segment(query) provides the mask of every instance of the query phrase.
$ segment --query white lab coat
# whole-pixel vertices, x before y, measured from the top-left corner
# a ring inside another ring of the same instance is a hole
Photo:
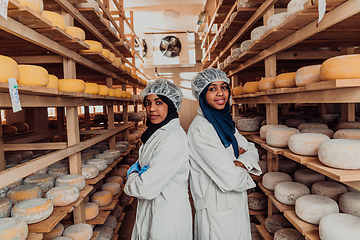
[[[232,146],[225,148],[212,125],[204,116],[200,107],[198,113],[191,124],[188,131],[188,137],[190,152],[190,188],[196,210],[194,226],[194,240],[251,240],[250,224],[246,190],[256,186],[249,174],[250,173],[257,175],[261,175],[261,170],[258,164],[259,159],[257,150],[253,143],[249,143],[243,136],[236,131],[235,136],[239,146],[247,151],[237,159],[234,155]],[[242,162],[247,169],[236,167],[233,161],[236,160]]]
[[[137,172],[129,175],[124,189],[126,194],[138,198],[138,203],[136,217],[131,239],[134,240],[192,240],[192,222],[191,207],[189,201],[188,187],[189,165],[189,154],[186,134],[181,126],[178,118],[176,118],[154,132],[150,138],[140,147],[138,160],[141,167],[149,164],[149,169],[139,177]]]

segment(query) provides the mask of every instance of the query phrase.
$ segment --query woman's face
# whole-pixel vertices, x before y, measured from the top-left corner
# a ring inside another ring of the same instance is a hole
[[[210,85],[206,94],[206,99],[209,105],[218,110],[224,109],[229,97],[229,93],[226,82],[220,81],[215,81],[210,84]]]
[[[166,117],[168,112],[168,105],[161,100],[156,94],[151,94],[147,96],[145,100],[144,105],[145,106],[147,115],[152,123],[154,124],[158,124],[162,122]]]

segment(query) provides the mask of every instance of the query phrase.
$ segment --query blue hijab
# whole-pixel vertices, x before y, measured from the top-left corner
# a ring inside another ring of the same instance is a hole
[[[238,158],[239,156],[239,150],[237,140],[235,137],[235,124],[230,113],[230,106],[229,101],[230,95],[229,93],[229,97],[224,109],[218,110],[209,105],[206,99],[206,94],[211,83],[201,92],[199,99],[199,104],[206,119],[212,124],[218,135],[222,143],[226,148],[232,145],[235,157]],[[227,88],[230,93],[230,89],[227,83]]]

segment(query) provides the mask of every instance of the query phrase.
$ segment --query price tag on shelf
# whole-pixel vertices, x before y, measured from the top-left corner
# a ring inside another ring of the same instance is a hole
[[[22,110],[19,97],[18,90],[18,86],[17,82],[15,78],[10,78],[8,79],[9,85],[9,91],[12,104],[12,108],[14,113]]]
[[[7,12],[8,4],[9,0],[0,0],[0,15],[7,20]]]

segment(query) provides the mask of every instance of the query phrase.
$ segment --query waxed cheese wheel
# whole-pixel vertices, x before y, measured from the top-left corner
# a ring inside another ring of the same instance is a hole
[[[101,186],[101,190],[103,191],[107,191],[111,192],[114,196],[120,193],[121,187],[119,183],[113,182],[110,182],[106,183]]]
[[[244,84],[244,92],[245,94],[249,94],[257,92],[259,92],[259,82],[257,81],[255,82],[248,82]]]
[[[277,147],[287,147],[289,138],[293,135],[299,133],[299,130],[298,130],[294,128],[276,127],[278,128],[273,128],[269,129],[266,133],[266,141],[270,146]]]
[[[310,83],[318,82],[321,81],[320,76],[320,69],[321,65],[313,65],[309,66],[303,67],[297,70],[295,77],[295,82],[298,87],[305,86]]]
[[[323,217],[320,221],[319,228],[319,235],[321,240],[353,240],[357,238],[360,234],[360,227],[359,229],[360,222],[360,218],[349,214],[341,213],[334,213]]]
[[[62,236],[62,234],[64,230],[64,225],[60,223],[58,223],[51,231],[47,233],[43,233],[43,240],[51,240],[58,237]]]
[[[334,135],[334,139],[351,139],[360,140],[360,129],[342,129],[337,131],[336,131]]]
[[[102,171],[106,169],[107,167],[107,163],[105,159],[95,158],[94,159],[90,159],[86,161],[86,165],[92,165],[97,167],[99,171]]]
[[[244,90],[243,86],[237,86],[239,87],[235,87],[232,92],[234,97],[236,95],[240,95],[244,94]]]
[[[102,49],[102,54],[104,57],[109,58],[110,53],[108,49]]]
[[[113,200],[113,196],[111,192],[107,191],[101,191],[94,193],[91,197],[91,201],[95,203],[100,206],[105,206],[109,205],[112,201]]]
[[[353,215],[360,217],[360,192],[348,192],[341,195],[339,201],[339,207],[341,211],[341,212]]]
[[[85,205],[85,216],[86,220],[90,220],[93,219],[98,216],[99,212],[99,207],[96,203],[90,202],[86,202]]]
[[[319,128],[305,128],[300,131],[302,133],[316,133],[323,134],[329,137],[330,139],[333,138],[334,134],[334,133],[331,129]]]
[[[103,225],[107,226],[114,230],[115,229],[117,224],[117,220],[115,216],[111,215],[109,215]]]
[[[295,205],[295,201],[300,197],[304,195],[309,195],[310,193],[310,189],[306,186],[303,184],[296,182],[280,182],[275,186],[274,193],[275,198],[280,202],[287,205]]]
[[[50,88],[58,89],[59,85],[58,78],[54,75],[50,75],[49,73],[49,82],[47,86],[45,87]]]
[[[302,124],[307,122],[303,119],[288,119],[286,120],[285,121],[285,125],[289,127],[296,128],[297,128]]]
[[[267,26],[266,25],[264,26],[260,26],[253,29],[250,34],[251,38],[251,40],[252,42],[261,38],[268,30]]]
[[[16,127],[19,133],[20,132],[24,132],[29,130],[29,125],[25,122],[21,122],[17,123],[12,123],[11,125]],[[32,152],[30,151],[24,151],[27,152]]]
[[[327,59],[326,61],[322,63],[320,70],[320,77],[322,81],[334,80],[339,79],[355,79],[360,78],[360,70],[359,66],[360,62],[360,54],[353,54],[351,55],[344,55],[331,58]]]
[[[66,25],[65,20],[63,16],[55,12],[47,11],[43,11],[41,15],[47,19],[47,20],[51,21],[53,25],[57,26],[59,28],[64,31],[66,30]]]
[[[312,194],[329,197],[337,202],[338,202],[341,195],[347,192],[347,190],[345,186],[340,183],[331,181],[321,181],[314,183],[311,188],[311,194]]]
[[[272,28],[277,27],[287,19],[287,12],[283,12],[281,13],[275,14],[268,18],[266,25],[267,25],[268,30],[270,30]]]
[[[343,169],[360,169],[360,140],[346,139],[333,139],[324,142],[320,144],[318,151],[319,160],[325,165],[331,167]]]
[[[250,47],[252,43],[252,42],[251,38],[250,40],[246,40],[242,42],[240,48],[242,53],[248,50]]]
[[[54,187],[55,181],[54,177],[49,174],[44,173],[42,174],[37,174],[31,175],[24,179],[24,184],[34,184],[40,187],[43,193],[45,193],[50,189],[53,187]]]
[[[34,199],[26,200],[19,203],[14,206],[11,211],[11,216],[17,218],[19,218],[25,220],[27,224],[36,223],[44,220],[50,216],[52,214],[53,210],[53,205],[51,201],[47,199],[43,198],[36,198]]]
[[[290,222],[282,215],[278,214],[273,214],[265,219],[265,227],[267,231],[273,234],[277,231],[284,228],[291,228],[292,226]]]
[[[99,85],[99,93],[97,94],[107,96],[109,95],[109,88],[107,86],[103,85]]]
[[[356,122],[350,121],[348,122],[340,122],[337,126],[337,128],[338,130],[343,129],[360,129],[360,122]]]
[[[122,61],[121,58],[115,57],[115,60],[114,61],[117,66],[121,66],[122,65]],[[121,91],[120,90],[120,92],[121,92]]]
[[[97,83],[85,83],[85,88],[84,93],[94,94],[98,94],[99,92],[99,87]]]
[[[299,182],[304,184],[308,187],[311,188],[312,185],[316,182],[321,181],[325,181],[325,176],[321,174],[310,169],[299,169],[301,170],[297,170],[294,174],[294,181]]]
[[[296,73],[295,72],[291,72],[289,73],[285,73],[277,75],[275,79],[275,87],[278,88],[288,88],[295,87],[296,85],[295,81],[295,77]]]
[[[74,92],[84,92],[86,86],[84,81],[80,79],[59,79],[59,91]]]
[[[60,186],[67,185],[76,187],[79,191],[85,188],[85,177],[81,175],[77,174],[70,174],[68,175],[64,175],[56,179],[55,184],[55,186]]]
[[[11,200],[12,204],[13,205],[14,205],[22,201],[33,199],[41,198],[42,194],[42,191],[40,187],[34,184],[24,184],[26,185],[22,185],[11,188],[6,194],[6,197]]]
[[[48,170],[48,174],[52,175],[55,179],[61,176],[65,175],[69,173],[69,166],[64,164],[54,164],[56,165],[49,166]]]
[[[106,150],[102,153],[107,153],[113,155],[114,159],[118,159],[121,155],[121,152],[119,150],[113,149],[108,149],[110,150]]]
[[[265,140],[266,138],[266,134],[269,129],[279,127],[288,127],[285,125],[263,125],[260,129],[260,138]]]
[[[8,217],[10,216],[10,212],[12,207],[12,203],[11,202],[8,198],[2,197],[0,197],[0,218]]]
[[[8,217],[0,219],[0,239],[5,240],[23,240],[27,239],[28,233],[28,227],[27,223],[23,220],[17,218]]]
[[[94,52],[101,53],[103,49],[102,44],[100,42],[91,40],[85,40],[84,43],[87,43],[85,44],[89,45],[90,49],[88,50],[82,50],[79,52],[83,52],[85,53],[90,52]]]
[[[309,156],[317,156],[318,152],[318,149],[321,143],[330,139],[329,137],[323,134],[315,133],[299,133],[293,135],[289,138],[288,145],[289,149],[293,152],[300,155]]]
[[[320,123],[302,123],[298,126],[298,130],[301,131],[302,129],[309,128],[321,128],[328,129],[328,126],[326,124]]]
[[[97,225],[94,229],[94,231],[100,232],[99,233],[98,237],[106,239],[112,239],[113,235],[113,229],[111,227],[103,225]]]
[[[281,182],[289,182],[293,181],[290,175],[280,172],[269,172],[265,174],[264,175],[262,181],[263,186],[268,189],[273,191],[274,190],[276,185]]]
[[[274,240],[305,240],[305,238],[300,232],[295,229],[289,228],[284,228],[276,231],[274,235]]]
[[[45,87],[48,85],[49,81],[49,76],[48,71],[44,68],[40,66],[32,65],[18,65],[19,71],[19,77],[18,84],[25,85],[32,85]]]
[[[11,78],[15,78],[17,81],[19,78],[19,71],[17,62],[11,58],[6,56],[0,55],[0,71],[1,73],[0,78],[0,82],[3,82],[8,83],[8,79]]]
[[[262,78],[259,82],[259,89],[260,91],[264,91],[272,89],[275,89],[275,77],[264,77],[266,78]]]
[[[91,179],[97,177],[99,173],[99,169],[95,166],[91,165],[84,164],[86,165],[82,165],[82,175],[83,175],[85,179]]]
[[[82,28],[71,26],[67,26],[66,29],[66,33],[67,33],[73,37],[73,38],[77,38],[82,41],[85,41],[85,34],[84,30],[80,29]]]
[[[263,193],[257,192],[252,192],[248,194],[248,205],[249,209],[256,210],[263,210],[267,208],[267,198]]]
[[[113,163],[114,161],[114,156],[112,154],[106,153],[103,153],[95,155],[95,158],[105,159],[108,165]]]
[[[293,161],[288,159],[279,159],[279,172],[287,173],[287,174],[291,175],[297,170],[297,166],[296,162]]]
[[[243,119],[238,119],[236,123],[236,126],[239,131],[250,132],[254,131],[258,131],[260,126],[260,122],[255,119],[245,118],[241,118]]]
[[[305,195],[298,198],[295,203],[295,211],[297,216],[302,220],[308,223],[314,224],[318,225],[321,218],[329,214],[334,213],[338,213],[339,211],[338,204],[332,199],[324,196],[314,195]]]
[[[20,5],[23,6],[27,6],[29,7],[33,10],[41,15],[43,11],[43,1],[41,0],[20,0]]]
[[[50,200],[53,204],[55,206],[64,206],[68,205],[77,201],[80,195],[79,191],[75,186],[65,185],[60,185],[62,186],[57,186],[51,189],[46,193],[45,197]]]
[[[75,240],[90,240],[93,234],[93,230],[91,226],[91,225],[84,223],[80,223],[72,225],[65,229],[64,233],[63,231],[63,236],[70,237]]]

